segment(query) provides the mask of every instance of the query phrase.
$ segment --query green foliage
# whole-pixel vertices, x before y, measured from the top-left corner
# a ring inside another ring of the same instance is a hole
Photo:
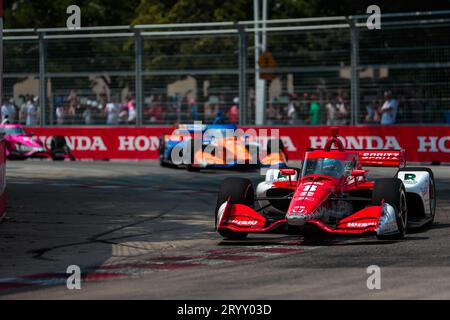
[[[64,27],[67,19],[66,9],[69,5],[76,4],[81,8],[82,16],[82,26],[101,26],[139,24],[197,22],[253,20],[253,0],[38,0],[10,0],[4,2],[5,10],[5,28],[30,28],[53,27]],[[329,16],[364,14],[369,5],[374,4],[373,0],[268,0],[269,19],[296,18],[318,16]],[[450,8],[450,0],[428,0],[427,2],[378,0],[375,3],[381,7],[382,13],[393,12],[442,10]]]
[[[5,7],[4,18],[5,28],[24,28],[65,27],[68,16],[66,12],[67,7],[73,4],[79,5],[81,11],[81,26],[103,26],[129,24],[136,16],[136,8],[139,4],[141,0],[42,0],[13,0],[5,2]]]

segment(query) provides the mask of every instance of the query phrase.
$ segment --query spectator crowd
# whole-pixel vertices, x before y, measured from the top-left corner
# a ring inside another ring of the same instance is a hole
[[[172,124],[200,120],[206,123],[239,123],[239,98],[235,96],[228,96],[224,93],[207,96],[199,102],[190,91],[183,95],[168,96],[163,94],[156,94],[146,98],[143,107],[143,124]],[[267,125],[346,125],[350,124],[351,113],[349,96],[344,92],[339,91],[335,93],[315,93],[291,94],[278,97],[267,103],[265,109]],[[54,95],[51,109],[51,114],[48,123],[59,125],[104,125],[136,124],[137,113],[135,100],[132,94],[126,95],[122,100],[113,95],[83,96],[78,95],[75,90],[71,90],[67,95]],[[1,109],[2,122],[17,123],[31,126],[40,124],[40,114],[38,97],[31,95],[21,95],[17,100],[5,96]],[[394,98],[390,91],[386,91],[383,96],[367,101],[361,121],[368,124],[380,124],[385,125],[397,123],[398,99]],[[252,96],[249,100],[248,118],[253,119],[255,110],[255,100]]]
[[[34,97],[33,95],[29,95],[25,96],[21,95],[19,98],[19,103],[17,107],[13,98],[6,97],[3,99],[3,103],[1,107],[1,116],[2,124],[9,123],[19,123],[31,126],[38,125],[38,115],[37,117],[39,111],[37,106],[38,102],[38,97]]]

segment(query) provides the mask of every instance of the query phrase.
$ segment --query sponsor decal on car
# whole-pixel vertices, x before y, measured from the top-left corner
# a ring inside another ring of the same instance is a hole
[[[416,178],[416,174],[410,173],[405,173],[404,176],[403,183],[406,184],[415,184],[417,183]]]
[[[257,221],[251,220],[242,220],[234,219],[228,222],[233,223],[239,225],[244,225],[249,226],[256,225],[257,223]]]
[[[306,213],[306,210],[304,206],[295,206],[290,213],[298,214],[302,214]]]
[[[378,224],[375,222],[349,222],[347,225],[347,227],[364,228],[366,228],[371,226],[375,226]]]
[[[365,160],[399,160],[399,155],[398,153],[380,152],[365,152],[367,153],[363,153],[362,156]]]

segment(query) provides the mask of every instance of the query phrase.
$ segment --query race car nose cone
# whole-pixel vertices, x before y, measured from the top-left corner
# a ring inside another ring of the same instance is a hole
[[[289,225],[302,226],[305,224],[306,219],[304,214],[292,213],[288,214],[287,213],[286,218],[287,222]]]

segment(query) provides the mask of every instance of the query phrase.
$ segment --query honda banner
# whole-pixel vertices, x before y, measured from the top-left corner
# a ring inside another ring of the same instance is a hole
[[[162,134],[172,132],[174,127],[159,127],[39,127],[27,128],[27,131],[32,133],[48,143],[53,135],[65,135],[68,144],[77,159],[93,159],[97,160],[114,159],[156,159],[158,154],[159,139]],[[438,161],[443,162],[450,162],[450,126],[346,126],[339,128],[339,133],[342,137],[345,147],[349,149],[398,149],[402,148],[406,150],[406,157],[408,161],[426,162]],[[309,148],[320,148],[324,146],[331,133],[330,127],[299,126],[291,127],[243,127],[244,131],[250,129],[260,135],[279,135],[290,159],[301,159],[305,150]]]

